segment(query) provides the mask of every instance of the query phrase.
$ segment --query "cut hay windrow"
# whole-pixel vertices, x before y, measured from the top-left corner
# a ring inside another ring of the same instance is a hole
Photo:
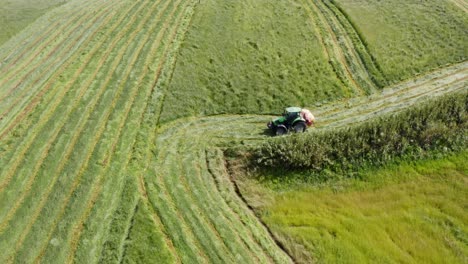
[[[22,49],[24,53],[17,56],[15,61],[4,63],[0,68],[3,72],[3,77],[0,81],[0,86],[10,89],[0,91],[1,93],[0,102],[20,90],[20,85],[25,87],[28,81],[32,81],[31,75],[41,76],[40,71],[44,74],[53,73],[47,69],[57,64],[56,61],[62,57],[63,62],[73,53],[71,48],[75,46],[79,47],[80,39],[86,39],[86,36],[94,31],[92,29],[98,27],[105,19],[104,14],[111,15],[113,6],[103,2],[97,2],[87,8],[84,5],[71,14],[69,18],[65,17],[61,17],[64,23],[59,23],[54,29],[51,25],[51,32],[47,32],[42,36]],[[90,7],[99,10],[95,13],[87,11]],[[18,61],[23,63],[18,65]]]

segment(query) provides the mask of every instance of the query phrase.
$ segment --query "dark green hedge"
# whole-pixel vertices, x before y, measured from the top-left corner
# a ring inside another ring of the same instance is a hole
[[[439,151],[443,152],[463,149],[467,148],[468,92],[462,92],[431,100],[420,105],[396,114],[384,116],[353,127],[335,130],[325,130],[302,135],[296,135],[272,139],[263,144],[253,151],[252,160],[254,166],[263,168],[286,169],[310,169],[314,171],[330,170],[336,172],[348,171],[358,169],[368,165],[379,165],[397,157],[420,157],[429,151]]]

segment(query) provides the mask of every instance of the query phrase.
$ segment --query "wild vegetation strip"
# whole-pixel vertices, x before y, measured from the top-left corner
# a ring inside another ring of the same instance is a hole
[[[375,166],[383,164],[398,157],[411,156],[417,157],[427,151],[442,149],[453,151],[467,148],[466,141],[468,122],[468,95],[467,91],[448,95],[412,108],[393,116],[387,115],[354,127],[337,130],[327,130],[322,133],[315,133],[302,137],[283,138],[263,144],[256,152],[254,158],[257,165],[261,167],[269,167],[277,169],[308,169],[312,172],[321,172],[326,171],[349,175],[354,171],[369,165]]]

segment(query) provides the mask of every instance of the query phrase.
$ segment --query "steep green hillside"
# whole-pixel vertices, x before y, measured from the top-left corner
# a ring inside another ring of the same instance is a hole
[[[468,10],[452,3],[461,1],[437,0],[427,0],[423,1],[413,0],[406,1],[396,0],[375,1],[371,0],[331,0],[330,5],[336,2],[360,33],[376,61],[391,84],[443,65],[466,60],[468,56]],[[337,9],[336,14],[341,12]]]

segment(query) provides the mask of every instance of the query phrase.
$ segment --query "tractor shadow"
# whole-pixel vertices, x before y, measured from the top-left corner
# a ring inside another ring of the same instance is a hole
[[[274,137],[275,135],[275,133],[273,132],[274,131],[268,128],[266,128],[259,134],[261,135],[270,137]]]

